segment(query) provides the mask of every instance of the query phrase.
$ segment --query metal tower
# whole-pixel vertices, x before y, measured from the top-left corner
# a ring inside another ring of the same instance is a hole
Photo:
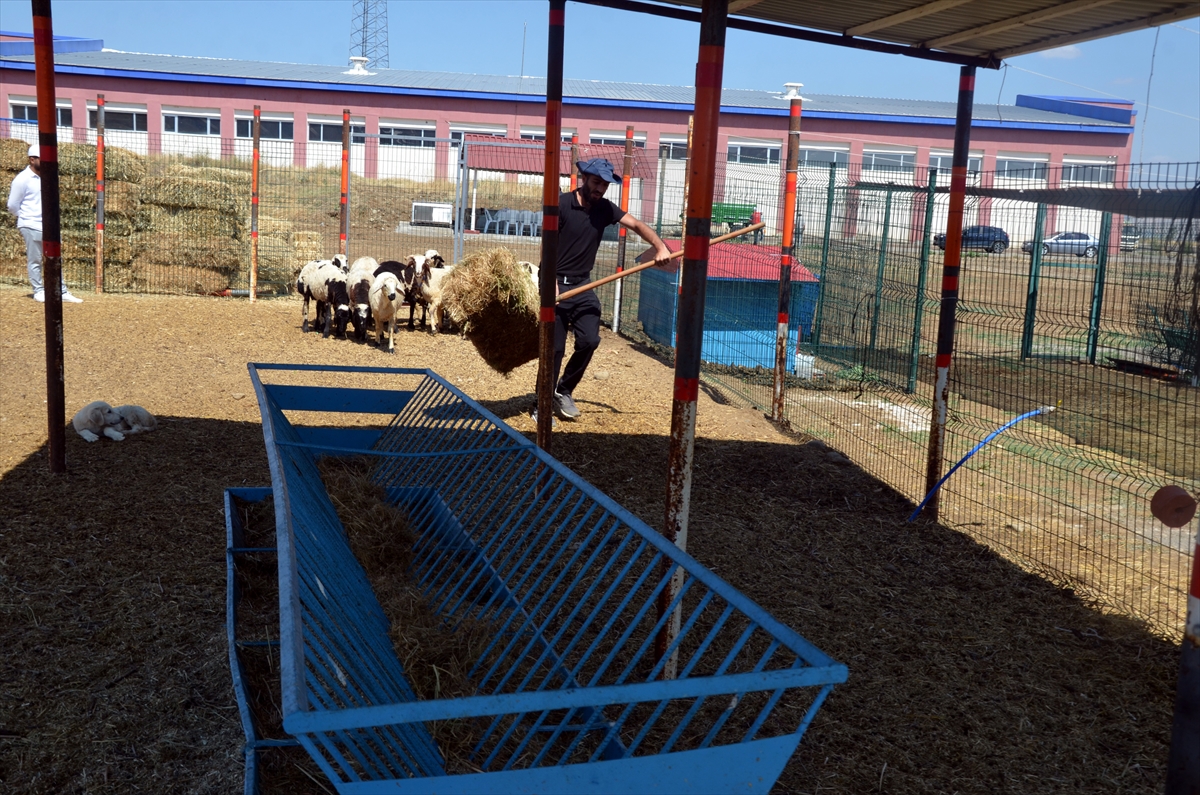
[[[389,68],[389,54],[387,8],[387,0],[354,0],[350,50],[350,57],[359,56],[367,58],[369,67]]]

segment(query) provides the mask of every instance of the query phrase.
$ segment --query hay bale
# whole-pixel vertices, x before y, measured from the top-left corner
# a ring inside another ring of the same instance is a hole
[[[304,230],[302,231],[293,231],[290,235],[296,261],[302,266],[306,262],[322,258],[323,244],[323,233]]]
[[[173,233],[189,235],[195,237],[217,237],[232,240],[248,239],[248,234],[236,216],[218,210],[172,207],[165,207],[158,205],[147,205],[148,231],[154,233]]]
[[[284,237],[290,234],[293,230],[294,224],[290,221],[260,214],[258,220],[258,231],[260,236],[267,236]]]
[[[512,252],[504,248],[493,248],[468,255],[447,278],[443,293],[445,306],[453,322],[457,324],[488,365],[503,374],[537,358],[539,353],[538,292],[529,276],[521,267]]]
[[[192,166],[181,163],[170,163],[165,172],[167,176],[213,182],[234,186],[244,190],[248,194],[250,190],[252,174],[248,167],[244,169],[212,166]]]
[[[163,207],[215,210],[234,215],[238,214],[238,205],[233,187],[223,182],[172,176],[146,178],[142,184],[142,202]]]
[[[96,146],[89,144],[59,143],[59,167],[60,175],[94,180],[96,168]],[[141,182],[146,172],[144,157],[120,147],[105,147],[105,177],[107,181]],[[29,143],[21,139],[3,138],[0,142],[0,170],[16,172],[28,166],[27,152]]]
[[[147,233],[140,236],[144,248],[139,258],[141,262],[170,268],[187,266],[208,269],[228,274],[242,268],[248,262],[249,250],[248,244],[228,239],[217,239],[184,233]]]

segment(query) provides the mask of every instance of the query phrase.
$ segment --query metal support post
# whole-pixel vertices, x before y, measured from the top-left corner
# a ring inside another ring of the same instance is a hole
[[[914,319],[910,351],[910,366],[906,392],[910,394],[915,392],[919,369],[920,344],[923,334],[923,316],[928,267],[931,251],[932,220],[934,216],[937,174],[937,169],[929,169],[925,201],[923,232],[914,310]]]
[[[1099,238],[1096,268],[1093,286],[1087,345],[1087,357],[1090,364],[1095,364],[1097,352],[1104,292],[1112,226],[1112,212],[1105,212],[1102,216]]]
[[[105,182],[104,178],[105,168],[104,164],[105,152],[104,129],[105,102],[103,94],[98,94],[97,98],[96,203],[95,279],[94,290],[96,294],[103,293],[105,209]]]
[[[622,179],[621,208],[622,212],[628,212],[630,204],[630,196],[632,177],[634,149],[634,129],[633,125],[627,125]],[[622,303],[622,292],[623,280],[615,281],[614,295],[612,329],[615,333],[619,333]],[[627,229],[622,224],[618,231],[618,247],[616,273],[624,272],[627,243]]]
[[[662,234],[663,204],[665,196],[665,178],[666,158],[662,146],[660,145],[658,154],[659,162],[657,188],[656,215],[656,223],[655,230],[657,235],[661,238]]]
[[[777,328],[772,410],[772,418],[777,422],[784,421],[787,349],[790,320],[792,265],[794,256],[797,192],[802,104],[802,98],[797,95],[790,99],[788,148],[786,166],[777,316]]]
[[[65,369],[63,339],[60,189],[56,126],[57,118],[51,0],[32,0],[32,9],[35,57],[35,77],[38,114],[38,132],[43,232],[43,270],[46,361],[48,438],[50,471],[54,473],[65,473]]]
[[[1188,593],[1184,635],[1180,657],[1180,666],[1165,789],[1166,795],[1200,795],[1200,529],[1197,530],[1192,563],[1192,574]]]
[[[1033,340],[1036,321],[1038,295],[1043,254],[1043,245],[1047,208],[1045,204],[1039,203],[1036,211],[1034,237],[1030,257],[1030,262],[1027,286],[1027,295],[1020,352],[1020,357],[1025,360],[1033,355]]]
[[[830,171],[827,190],[827,198],[825,220],[820,265],[818,279],[818,295],[812,334],[812,344],[814,351],[819,355],[826,288],[826,278],[831,239],[836,180],[836,161],[830,164]]]
[[[545,153],[543,189],[543,228],[540,270],[540,338],[537,389],[537,445],[550,453],[553,415],[552,393],[555,388],[553,369],[558,246],[559,242],[559,194],[565,16],[565,0],[549,0],[548,60],[546,88]],[[570,172],[576,172],[573,161]]]
[[[889,183],[886,194],[882,234],[880,239],[875,287],[869,345],[869,352],[874,353],[877,341],[879,317],[882,310],[882,291],[883,293],[891,210],[893,195],[893,184]]]
[[[259,260],[259,233],[258,228],[259,202],[260,152],[261,115],[260,105],[254,105],[253,110],[252,133],[252,167],[251,190],[251,226],[250,231],[251,241],[249,285],[249,302],[255,303],[257,295]]]
[[[571,161],[569,165],[569,190],[572,192],[576,190],[578,186],[577,181],[577,170],[575,165],[579,158],[578,133],[573,133],[571,137]],[[556,192],[558,182],[556,176]]]
[[[686,551],[705,300],[712,207],[714,188],[728,0],[703,0],[698,57],[695,80],[694,133],[690,156],[691,169],[684,233],[684,252],[676,335],[676,358],[668,466],[664,537]],[[675,678],[678,654],[673,643],[679,631],[681,613],[677,604],[656,639],[657,658],[665,661],[662,678]],[[682,585],[682,574],[676,569],[667,587],[660,594],[657,611],[661,622]]]
[[[467,196],[469,187],[468,182],[466,164],[466,143],[464,139],[459,146],[457,169],[458,168],[457,180],[456,209],[456,226],[454,244],[453,263],[460,263],[464,255],[466,212]]]
[[[933,491],[941,477],[943,449],[948,411],[949,387],[949,371],[953,350],[961,259],[962,232],[975,78],[975,66],[962,66],[960,72],[952,162],[950,189],[937,344],[936,375],[926,472],[926,493]],[[940,489],[928,503],[929,517],[937,521],[940,500]]]
[[[348,202],[350,159],[350,109],[344,109],[343,114],[340,209],[339,224],[339,245],[338,254],[348,255],[348,234],[350,222]]]

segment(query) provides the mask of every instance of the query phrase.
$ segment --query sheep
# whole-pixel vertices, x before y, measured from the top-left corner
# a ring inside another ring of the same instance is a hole
[[[345,328],[350,315],[349,298],[346,286],[346,275],[337,265],[329,262],[314,261],[303,269],[297,283],[298,290],[305,296],[304,316],[305,320],[304,330],[307,330],[307,307],[310,297],[316,300],[316,322],[323,326],[323,336],[327,339],[332,329],[338,336],[345,336]],[[308,266],[316,264],[311,270]]]
[[[298,275],[296,285],[297,293],[303,296],[302,331],[306,333],[309,329],[308,313],[310,301],[314,293],[309,289],[309,285],[315,284],[315,271],[322,266],[331,264],[330,260],[312,260],[305,264]],[[317,322],[321,320],[318,313]]]
[[[419,297],[423,310],[422,325],[428,325],[431,333],[436,334],[440,331],[444,316],[442,285],[444,281],[456,266],[452,265],[439,268],[432,267],[430,259],[424,258],[419,276],[416,281]],[[432,324],[426,322],[428,314],[432,314]]]
[[[540,269],[536,264],[526,261],[518,261],[518,265],[529,274],[535,287],[536,288],[540,289],[539,279]]]
[[[439,254],[437,250],[430,249],[425,252],[425,259],[428,260],[433,268],[441,268],[445,267],[445,259]]]
[[[409,330],[413,330],[416,301],[415,279],[418,275],[416,264],[416,257],[409,257],[406,263],[395,261],[384,261],[374,273],[376,277],[386,272],[391,273],[397,277],[403,292],[403,300],[410,306]]]
[[[396,321],[403,298],[403,290],[400,281],[394,273],[383,271],[374,280],[369,292],[369,296],[375,328],[376,346],[382,348],[382,335],[384,324],[388,325],[388,354],[394,354],[394,341]]]
[[[350,322],[354,325],[356,339],[361,342],[366,340],[368,326],[370,322],[370,312],[369,294],[376,270],[380,267],[379,263],[372,257],[360,257],[353,262],[346,278],[347,291],[351,308]]]
[[[344,254],[338,254],[333,256],[332,263],[341,269],[344,273],[348,273],[350,265],[349,263],[348,256]]]

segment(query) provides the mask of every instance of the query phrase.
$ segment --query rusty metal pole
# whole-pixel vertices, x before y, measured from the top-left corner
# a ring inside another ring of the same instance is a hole
[[[43,281],[45,301],[47,408],[49,461],[51,473],[66,472],[65,449],[65,371],[63,334],[60,193],[56,127],[57,120],[51,0],[31,0],[33,21],[42,211]]]
[[[545,451],[550,453],[553,416],[552,392],[556,385],[552,383],[553,376],[558,246],[559,242],[559,190],[561,139],[565,9],[565,0],[549,0],[548,58],[546,92],[545,143],[545,160],[543,190],[543,228],[540,270],[540,336],[537,390],[537,445]],[[575,168],[573,160],[570,166],[573,183]]]
[[[621,208],[622,212],[628,212],[630,204],[631,176],[633,168],[634,146],[634,125],[627,125],[622,179]],[[619,334],[622,304],[622,292],[623,280],[618,280],[615,284],[614,294],[612,330]],[[623,225],[618,228],[618,247],[616,273],[624,272],[627,244],[627,229]]]
[[[802,103],[802,97],[796,95],[790,100],[788,149],[785,182],[785,194],[782,230],[776,348],[772,414],[773,421],[780,422],[784,421],[786,368],[791,296],[791,281],[794,246]]]
[[[340,212],[339,227],[339,254],[347,255],[349,223],[348,193],[349,189],[350,151],[350,109],[343,109],[341,177]]]
[[[948,410],[949,387],[948,376],[953,351],[961,258],[961,244],[975,77],[975,66],[961,66],[953,150],[949,202],[936,355],[936,379],[927,456],[926,493],[934,490],[941,477],[943,452]],[[938,489],[927,506],[928,515],[934,522],[938,519],[940,493]]]
[[[100,93],[97,97],[97,118],[96,205],[95,275],[94,291],[98,294],[103,293],[105,201],[104,160],[105,154],[104,129],[104,95]]]
[[[251,250],[249,284],[249,302],[254,303],[256,299],[258,281],[259,259],[259,234],[258,229],[259,199],[260,151],[261,114],[260,105],[254,105],[253,111],[252,134],[252,149],[251,210],[250,234],[251,238]]]
[[[703,327],[717,147],[728,0],[703,0],[695,81],[694,136],[684,234],[684,252],[676,335],[676,358],[668,466],[665,537],[686,551]],[[668,679],[675,677],[678,652],[671,649],[679,631],[681,613],[677,605],[656,640],[657,658],[668,657],[661,677]],[[681,588],[682,574],[677,568],[668,586],[659,594],[658,613],[661,621]]]
[[[569,170],[570,174],[569,181],[569,190],[572,192],[577,189],[577,174],[575,164],[579,159],[578,138],[578,134],[573,132],[571,140],[571,162]]]

